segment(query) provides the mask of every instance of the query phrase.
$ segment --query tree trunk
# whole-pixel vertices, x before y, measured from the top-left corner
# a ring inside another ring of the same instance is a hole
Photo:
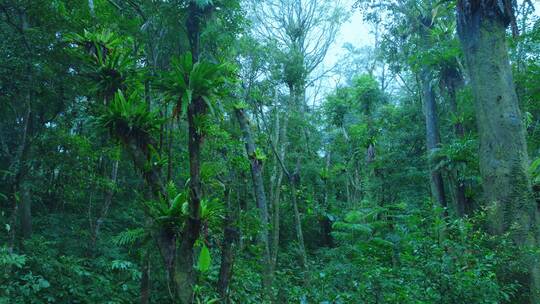
[[[329,174],[331,162],[331,151],[330,146],[327,147],[326,156],[325,175],[323,179],[324,185],[324,193],[322,205],[323,210],[328,213],[330,206],[330,191]],[[323,240],[323,244],[328,247],[333,247],[334,242],[331,234],[332,230],[332,221],[329,215],[324,214],[321,218],[319,222],[321,228],[321,232]]]
[[[196,273],[194,267],[194,247],[195,243],[199,237],[201,228],[200,211],[200,207],[202,196],[202,186],[200,173],[201,163],[201,152],[203,137],[196,123],[197,118],[206,113],[206,108],[204,102],[201,98],[197,98],[188,106],[188,119],[189,139],[188,143],[190,172],[190,181],[189,186],[190,190],[189,201],[189,214],[185,228],[182,234],[182,239],[178,253],[177,258],[176,277],[180,303],[185,304],[192,303],[194,298],[193,290],[196,278]]]
[[[272,272],[276,268],[279,249],[280,219],[281,190],[284,174],[283,168],[281,168],[280,163],[285,161],[286,137],[288,120],[285,116],[280,126],[279,121],[279,115],[276,110],[276,134],[274,142],[274,147],[279,144],[280,150],[276,151],[275,159],[276,175],[273,198],[272,199],[273,214],[272,221],[272,248],[271,252]]]
[[[431,158],[433,153],[439,148],[440,143],[440,139],[438,127],[438,119],[435,96],[431,82],[432,78],[432,75],[426,67],[421,73],[421,80],[422,86],[426,125],[426,138],[428,157],[429,159],[431,190],[433,198],[438,202],[440,206],[446,208],[447,206],[442,175],[439,169],[436,169],[436,165]]]
[[[207,107],[202,97],[196,96],[188,106],[187,114],[188,122],[188,138],[189,164],[190,170],[188,218],[184,229],[182,232],[182,239],[177,256],[176,274],[175,274],[179,299],[181,304],[189,304],[193,302],[194,298],[194,288],[196,277],[196,272],[194,268],[194,245],[199,237],[201,228],[200,211],[200,207],[202,196],[202,186],[200,173],[201,167],[201,152],[204,136],[197,121],[203,116],[207,114]],[[205,8],[202,7],[194,1],[190,1],[188,8],[188,16],[186,23],[192,58],[194,63],[199,61],[200,53],[200,38],[202,27],[206,17],[207,9],[211,4]]]
[[[14,207],[9,223],[10,227],[9,233],[10,237],[9,251],[12,252],[15,245],[16,237],[17,216],[20,214],[22,223],[23,237],[26,238],[31,236],[31,213],[28,190],[28,181],[25,180],[27,177],[29,169],[28,161],[30,152],[31,144],[29,138],[32,134],[33,127],[32,122],[32,112],[30,102],[31,98],[29,93],[27,96],[27,109],[23,119],[24,125],[22,133],[21,142],[14,160],[15,164],[15,176],[13,181],[12,192]],[[25,210],[19,211],[21,202]]]
[[[163,178],[163,174],[159,166],[147,166],[150,155],[150,151],[149,146],[155,146],[154,142],[145,143],[133,138],[125,138],[124,145],[133,162],[136,169],[141,172],[146,184],[150,188],[147,199],[158,199],[167,197],[167,192]],[[173,303],[176,303],[178,288],[176,278],[176,258],[177,250],[176,246],[177,240],[177,233],[173,227],[164,226],[159,228],[159,231],[155,237],[159,251],[163,259],[165,271],[167,276],[167,283],[168,293]]]
[[[24,182],[21,186],[21,224],[23,239],[27,239],[31,238],[32,234],[32,226],[31,199],[31,195],[29,182]]]
[[[302,226],[301,217],[298,207],[297,190],[300,186],[300,180],[301,176],[300,171],[301,160],[299,156],[296,161],[296,167],[293,174],[287,174],[291,190],[291,197],[294,215],[294,220],[300,258],[300,264],[304,271],[304,282],[307,286],[309,279],[309,274],[307,270],[308,265]],[[305,122],[305,117],[304,115],[307,111],[307,106],[305,102],[305,78],[296,84],[289,84],[290,97],[289,108],[292,112],[298,114]],[[302,134],[304,135],[305,141],[304,145],[296,147],[298,155],[307,154],[309,154],[309,140],[308,133],[305,127],[302,124]],[[306,148],[306,151],[302,151],[302,148]]]
[[[230,303],[229,293],[230,289],[230,283],[232,278],[235,255],[235,245],[237,241],[239,233],[236,224],[237,219],[236,217],[238,205],[236,201],[234,208],[231,202],[231,190],[229,187],[225,192],[225,199],[227,203],[227,212],[225,220],[224,237],[221,258],[221,263],[218,281],[218,291],[222,300],[221,301],[226,304]]]
[[[140,303],[143,304],[149,304],[150,296],[151,281],[150,280],[150,261],[149,250],[146,251],[148,252],[144,255],[143,260],[142,274],[140,288]]]
[[[272,276],[270,250],[268,232],[269,225],[267,204],[262,173],[262,161],[256,157],[256,147],[249,128],[249,122],[243,109],[236,108],[235,112],[244,138],[246,151],[250,162],[253,187],[257,206],[260,212],[260,219],[262,227],[260,236],[263,247],[264,270],[263,277],[263,285],[265,296],[271,295]]]
[[[92,237],[92,248],[94,251],[97,247],[96,244],[99,237],[101,227],[105,218],[107,217],[112,201],[116,189],[108,189],[106,193],[105,198],[104,204],[99,216],[95,224]],[[113,187],[116,187],[118,172],[119,160],[115,160],[113,164],[111,175],[111,180],[113,184]]]
[[[458,14],[458,29],[470,75],[475,104],[480,146],[479,155],[484,194],[484,198],[491,211],[489,215],[492,232],[496,234],[510,233],[511,237],[516,244],[525,248],[534,248],[537,243],[537,207],[533,199],[527,168],[529,163],[525,137],[525,132],[519,107],[506,45],[506,29],[511,19],[512,9],[512,1],[459,1],[457,6]],[[529,303],[540,303],[540,272],[537,257],[530,256],[524,263],[529,266],[528,277]],[[525,303],[527,299],[519,298],[514,302]]]
[[[304,275],[307,283],[308,279],[307,266],[307,256],[306,252],[304,239],[301,218],[300,213],[298,208],[297,191],[299,184],[299,178],[300,180],[299,171],[299,161],[298,161],[296,170],[293,174],[292,179],[290,183],[291,189],[291,199],[293,208],[295,229],[300,257],[301,266],[305,272]]]

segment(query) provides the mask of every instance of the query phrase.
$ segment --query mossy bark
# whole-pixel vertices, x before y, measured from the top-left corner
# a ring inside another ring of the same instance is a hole
[[[484,199],[490,210],[490,228],[493,234],[509,233],[513,241],[525,250],[535,248],[538,239],[537,226],[538,209],[533,199],[527,168],[529,163],[526,146],[525,133],[509,61],[506,40],[506,29],[508,22],[507,12],[503,10],[492,1],[459,1],[458,6],[458,16],[459,32],[469,70],[474,97],[480,145],[479,156],[484,195]],[[540,286],[538,262],[536,257],[528,256],[524,262],[528,267],[529,303],[540,303]],[[524,303],[525,299],[517,299],[520,303]]]
[[[271,296],[272,278],[272,261],[270,253],[269,229],[269,222],[268,209],[266,195],[262,173],[262,160],[257,157],[255,144],[249,126],[249,122],[243,109],[236,109],[235,113],[238,120],[245,144],[246,151],[250,164],[253,188],[256,202],[259,210],[262,228],[260,232],[260,238],[263,248],[263,274],[262,278],[263,284],[263,295],[267,298]]]

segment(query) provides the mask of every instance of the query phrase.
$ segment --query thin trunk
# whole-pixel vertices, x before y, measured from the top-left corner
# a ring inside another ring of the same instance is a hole
[[[285,161],[286,139],[288,120],[284,116],[282,124],[279,124],[279,118],[276,118],[276,137],[273,143],[279,144],[280,147],[279,152],[275,157],[276,158],[275,163],[277,175],[274,188],[275,192],[272,201],[273,210],[272,225],[272,248],[271,253],[272,269],[276,268],[279,249],[280,220],[280,218],[281,189],[284,175],[284,171],[279,164],[280,161]],[[275,116],[279,117],[278,112]]]
[[[100,230],[103,223],[108,214],[113,197],[115,192],[115,188],[109,188],[106,193],[104,204],[99,217],[96,221],[93,232],[92,239],[92,247],[93,249],[97,248],[96,244],[99,237]],[[118,172],[119,160],[115,160],[113,164],[111,175],[111,179],[113,187],[116,187]]]
[[[218,291],[220,295],[222,303],[228,304],[230,301],[229,295],[231,279],[232,279],[236,245],[239,234],[236,222],[237,222],[236,214],[237,215],[238,202],[236,200],[234,208],[231,202],[231,189],[227,188],[225,194],[225,199],[227,203],[227,212],[225,220],[224,237],[222,250],[220,270],[218,280]]]
[[[24,124],[21,141],[15,160],[16,167],[15,171],[15,175],[12,188],[13,206],[13,212],[10,218],[9,225],[10,226],[9,235],[10,242],[8,248],[11,253],[15,247],[16,235],[17,215],[19,215],[19,206],[21,202],[21,191],[25,182],[24,180],[26,177],[28,169],[27,161],[30,148],[29,138],[31,133],[32,126],[31,125],[32,113],[30,105],[30,97],[27,104],[27,110],[24,117]]]
[[[302,226],[301,216],[298,207],[297,190],[300,184],[300,159],[298,158],[295,170],[290,179],[291,195],[291,199],[293,208],[295,229],[297,239],[300,258],[300,264],[304,271],[304,278],[306,286],[309,281],[308,265]]]
[[[142,274],[140,288],[140,303],[143,304],[148,304],[150,299],[151,280],[150,279],[150,266],[151,268],[149,251],[148,249],[146,253],[144,256],[143,261]]]
[[[280,168],[279,171],[276,183],[276,187],[274,197],[272,203],[273,207],[272,228],[272,245],[273,247],[271,253],[272,269],[276,268],[279,250],[280,221],[280,214],[281,194],[281,190],[283,178],[283,172]],[[284,155],[284,149],[279,150],[283,153],[280,155]]]
[[[29,239],[32,235],[32,228],[31,197],[31,192],[29,182],[24,182],[21,186],[21,197],[20,195],[21,203],[21,225],[22,235],[24,239]]]
[[[465,1],[458,1],[458,30],[470,75],[473,94],[475,101],[476,114],[480,145],[479,155],[485,202],[491,207],[489,217],[493,234],[502,234],[509,232],[512,239],[519,246],[523,246],[525,250],[536,248],[538,240],[537,222],[538,210],[533,198],[530,181],[527,170],[529,162],[525,137],[525,133],[508,56],[508,50],[506,42],[506,29],[511,19],[512,12],[512,0],[501,1],[501,5],[491,2]],[[540,303],[540,270],[537,256],[525,256],[524,264],[530,266],[526,280],[529,288],[528,293],[521,293],[512,302],[519,303]]]
[[[330,147],[327,147],[326,158],[325,172],[324,181],[324,194],[322,207],[326,214],[329,210],[330,204],[329,199],[330,195],[330,191],[329,176],[327,175],[330,169],[331,161],[331,152]],[[331,247],[333,246],[333,239],[331,234],[332,228],[332,222],[328,215],[323,215],[320,221],[321,230],[324,240],[324,245]]]
[[[31,149],[30,144],[29,137],[32,136],[34,127],[31,108],[32,98],[32,94],[29,90],[26,95],[27,102],[27,113],[25,119],[25,125],[23,133],[23,149],[20,155],[19,162],[19,170],[17,174],[18,175],[16,179],[20,197],[21,209],[21,214],[20,215],[22,235],[24,239],[29,239],[32,235],[31,191],[29,178],[31,167],[28,161],[30,158]],[[22,13],[23,22],[22,27],[23,31],[28,30],[29,26],[26,13]],[[31,83],[32,79],[29,74],[29,82]]]
[[[201,152],[203,140],[203,136],[198,129],[196,122],[197,118],[206,112],[204,102],[201,98],[197,98],[188,106],[188,130],[189,136],[188,147],[189,153],[190,175],[189,190],[190,188],[189,203],[189,215],[182,237],[177,257],[177,261],[176,274],[180,303],[187,304],[193,302],[194,296],[193,290],[196,278],[196,273],[194,267],[194,247],[195,243],[199,237],[201,229],[200,207],[202,196],[202,186],[200,173],[201,165]]]
[[[272,275],[271,262],[268,229],[269,225],[267,204],[262,173],[262,161],[256,157],[256,147],[249,126],[248,119],[243,109],[236,109],[235,112],[244,138],[246,151],[250,162],[253,187],[256,202],[260,212],[260,219],[262,227],[260,236],[263,247],[264,270],[263,277],[263,285],[265,296],[271,295]]]
[[[329,204],[329,197],[330,193],[329,184],[329,179],[327,175],[329,174],[330,167],[331,161],[331,152],[330,147],[327,147],[326,157],[325,174],[326,174],[324,179],[325,189],[324,193],[323,206],[325,209],[328,208]]]
[[[300,256],[300,263],[304,271],[305,284],[307,284],[309,280],[307,268],[308,268],[307,258],[307,254],[305,249],[305,245],[302,226],[301,217],[298,207],[297,190],[300,186],[300,156],[297,159],[295,171],[292,175],[288,174],[288,178],[291,189],[291,194],[294,216],[295,227]],[[297,113],[305,121],[304,113],[307,111],[307,106],[305,102],[305,88],[303,85],[306,81],[301,81],[301,85],[293,86],[295,85],[290,85],[289,87],[291,98],[289,106],[293,113]],[[302,125],[302,133],[306,141],[303,146],[296,146],[300,155],[301,149],[302,148],[309,148],[309,139],[306,128]],[[310,154],[308,150],[306,154]]]
[[[173,145],[174,138],[173,134],[173,130],[174,124],[172,120],[168,125],[167,153],[168,160],[167,165],[167,180],[172,180],[173,174]]]

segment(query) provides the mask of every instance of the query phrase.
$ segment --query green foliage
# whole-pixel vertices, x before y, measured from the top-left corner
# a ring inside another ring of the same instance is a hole
[[[536,184],[540,184],[540,158],[538,158],[531,163],[529,170],[532,177],[534,183]]]
[[[232,67],[227,64],[216,64],[203,60],[194,63],[191,53],[189,52],[181,56],[174,58],[172,62],[172,71],[162,80],[162,85],[167,92],[169,100],[175,101],[175,115],[183,115],[187,113],[188,106],[196,99],[202,99],[209,109],[214,113],[214,103],[216,99],[224,94],[223,87],[232,71]]]
[[[83,60],[83,74],[92,81],[94,86],[93,91],[106,100],[111,99],[118,91],[127,89],[128,76],[133,73],[133,69],[135,63],[129,47],[130,42],[129,39],[121,38],[110,31],[106,30],[99,32],[92,32],[85,30],[82,35],[74,34],[68,36],[68,41],[77,45],[81,50],[75,54]]]
[[[210,269],[211,261],[211,257],[210,252],[206,245],[204,244],[203,244],[200,251],[198,261],[197,267],[199,271],[204,272],[202,273],[206,272]]]
[[[220,226],[224,216],[225,212],[225,207],[220,201],[215,199],[211,200],[204,199],[201,200],[200,213],[200,218],[205,221],[212,225]]]
[[[36,250],[22,258],[13,254],[9,259],[11,262],[4,264],[7,253],[3,248],[0,254],[0,260],[5,271],[0,279],[0,303],[65,303],[74,301],[112,303],[126,303],[136,299],[137,283],[140,278],[140,273],[137,268],[132,262],[119,260],[109,260],[110,256],[100,257],[92,260],[58,254],[58,244],[40,238],[26,243]],[[115,282],[123,282],[116,285]]]
[[[146,231],[142,228],[136,228],[138,229],[133,229],[124,231],[120,233],[120,234],[113,238],[113,241],[115,244],[120,246],[133,245],[138,241],[139,241],[148,237]]]
[[[0,67],[0,231],[0,303],[138,303],[146,277],[151,283],[149,303],[170,303],[171,275],[168,271],[159,232],[172,233],[178,263],[187,225],[200,219],[200,232],[193,248],[194,303],[224,303],[217,287],[226,247],[232,249],[233,270],[227,292],[231,303],[267,303],[266,292],[278,303],[449,303],[522,303],[521,297],[527,297],[525,257],[536,253],[537,248],[517,248],[508,234],[493,236],[485,232],[489,214],[482,206],[476,122],[471,84],[462,80],[464,62],[455,26],[455,2],[403,1],[358,1],[366,20],[375,24],[376,46],[347,46],[349,57],[327,74],[315,67],[327,50],[316,35],[328,34],[331,43],[345,14],[327,1],[297,1],[285,10],[276,9],[276,22],[246,18],[281,1],[248,4],[237,0],[143,1],[95,1],[92,13],[88,1],[4,1],[0,6],[0,58],[7,58]],[[514,48],[510,54],[532,162],[530,172],[537,199],[540,187],[540,120],[540,22],[523,17],[528,10],[526,2],[519,12],[520,38],[508,40]],[[256,149],[252,157],[261,163],[270,227],[262,227],[241,134],[230,110],[244,109],[252,122]],[[466,185],[468,199],[477,210],[461,219],[430,204],[429,162],[442,171],[449,201],[454,204],[454,184]],[[425,120],[418,77],[421,69],[429,69],[437,102],[442,143],[434,154],[426,154]],[[264,248],[259,239],[268,228],[272,254],[278,255],[271,289],[262,286]],[[191,169],[200,169],[200,214],[189,222]],[[194,20],[200,27],[197,63],[189,52]],[[32,237],[23,236],[24,206],[31,206]],[[311,13],[323,12],[321,19],[301,18],[282,29],[278,21]],[[205,143],[189,147],[188,128],[192,122]],[[302,228],[308,263],[303,266],[296,225]],[[449,104],[449,84],[457,84],[457,105]],[[455,134],[456,123],[462,124],[465,136]],[[193,153],[198,157],[200,168],[192,168]],[[191,110],[193,121],[179,119]],[[300,27],[312,24],[316,30],[306,32]],[[334,80],[339,81],[334,91],[326,88]],[[270,26],[260,32],[259,23]]]
[[[110,135],[128,145],[132,139],[141,144],[144,143],[149,144],[153,134],[158,130],[163,121],[156,112],[149,110],[147,105],[140,98],[136,92],[126,98],[122,92],[118,91],[114,96],[114,98],[109,104],[104,107],[102,114],[98,117],[97,121],[99,125],[109,130]]]
[[[13,253],[9,253],[8,249],[6,247],[2,247],[1,249],[0,247],[0,265],[1,265],[3,269],[7,270],[11,267],[21,268],[25,265],[26,261],[26,257],[24,255],[20,255]],[[2,274],[7,276],[7,273]]]
[[[187,192],[178,192],[174,184],[170,182],[167,187],[169,199],[162,197],[155,200],[143,200],[143,204],[151,217],[156,221],[159,227],[172,227],[178,229],[182,228],[188,215],[188,203]]]
[[[325,250],[318,262],[318,272],[315,277],[314,290],[309,296],[316,302],[338,302],[361,301],[365,303],[377,303],[381,301],[388,303],[500,303],[509,299],[517,286],[497,281],[498,274],[510,265],[514,266],[512,248],[499,244],[500,240],[474,228],[483,215],[473,220],[455,220],[445,226],[443,218],[434,217],[431,210],[405,204],[398,204],[382,208],[364,208],[348,213],[342,222],[338,222],[336,235],[341,245],[333,249]]]

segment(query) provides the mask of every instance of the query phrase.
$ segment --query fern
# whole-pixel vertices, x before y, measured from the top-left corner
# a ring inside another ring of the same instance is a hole
[[[121,233],[115,237],[113,239],[113,243],[119,246],[133,245],[133,244],[146,238],[147,234],[143,228],[138,228],[136,229],[128,230]]]
[[[135,66],[135,60],[132,55],[132,49],[129,45],[130,39],[117,36],[113,33],[107,30],[99,32],[92,32],[85,30],[83,34],[74,34],[68,35],[67,41],[77,46],[84,51],[76,53],[76,56],[80,57],[84,64],[82,74],[93,81],[93,91],[106,101],[112,97],[119,90],[126,90],[128,78]]]
[[[232,69],[230,65],[224,64],[216,64],[206,61],[193,62],[192,56],[189,52],[181,56],[173,59],[171,72],[163,78],[161,85],[166,93],[168,99],[176,101],[174,115],[182,116],[187,113],[188,105],[194,100],[199,98],[204,101],[211,112],[215,112],[213,104],[217,97],[224,96],[224,92],[223,87],[230,75],[232,75]]]
[[[148,143],[153,133],[159,130],[159,126],[163,123],[163,119],[160,118],[156,112],[148,110],[147,106],[139,97],[135,92],[127,99],[122,92],[118,91],[111,103],[106,106],[102,114],[98,117],[97,121],[99,125],[109,130],[111,136],[127,143],[131,138],[143,143]]]

